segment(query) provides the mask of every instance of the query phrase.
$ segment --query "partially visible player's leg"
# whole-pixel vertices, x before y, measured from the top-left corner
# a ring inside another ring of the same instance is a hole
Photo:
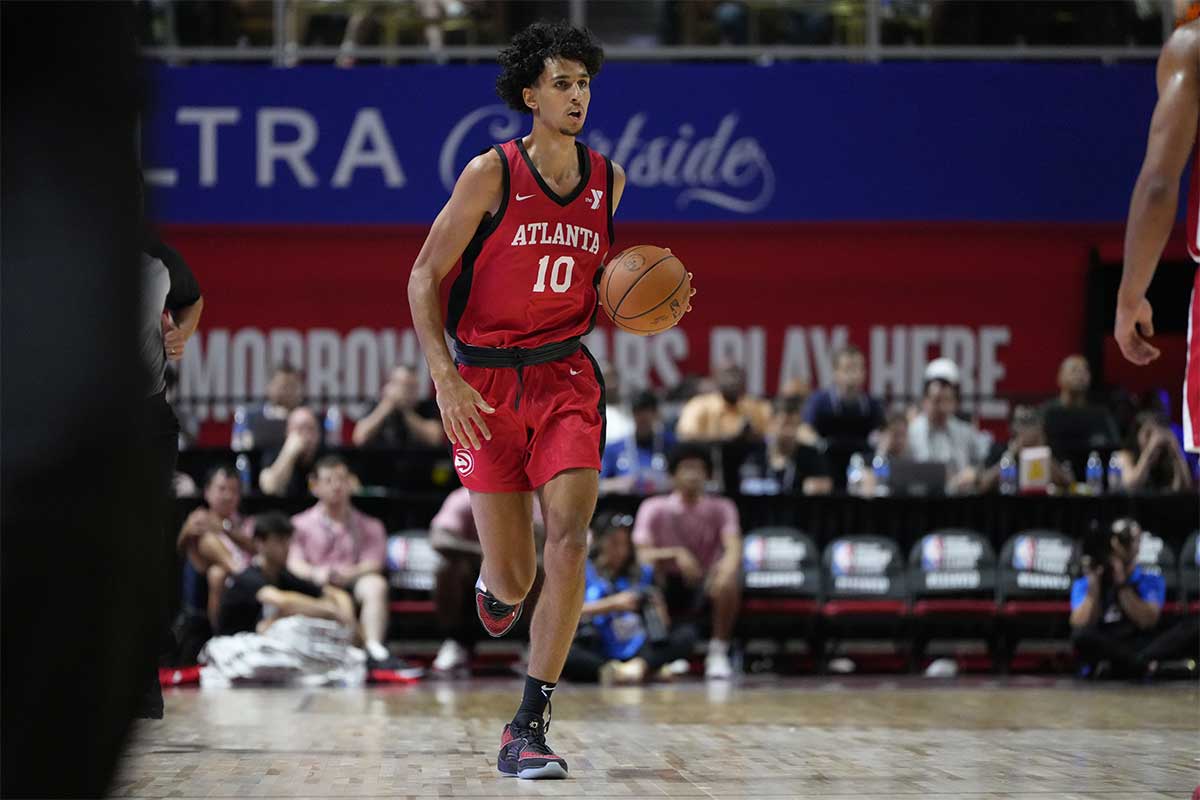
[[[1197,295],[1200,291],[1200,273],[1197,273],[1197,288],[1193,289],[1189,308],[1188,345],[1182,414],[1183,420],[1184,445],[1187,452],[1200,453],[1200,306]]]

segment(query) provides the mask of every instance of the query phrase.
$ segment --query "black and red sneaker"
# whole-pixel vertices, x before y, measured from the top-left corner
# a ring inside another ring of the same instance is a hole
[[[509,605],[500,601],[485,588],[481,575],[476,582],[476,600],[477,614],[486,632],[494,638],[503,636],[514,626],[521,616],[524,601],[515,605]]]
[[[529,722],[527,727],[518,727],[515,721],[506,725],[503,731],[497,763],[498,771],[505,775],[516,776],[523,779],[562,779],[567,777],[568,769],[565,760],[553,752],[546,743],[545,735],[550,723],[543,725],[540,719],[535,718]]]

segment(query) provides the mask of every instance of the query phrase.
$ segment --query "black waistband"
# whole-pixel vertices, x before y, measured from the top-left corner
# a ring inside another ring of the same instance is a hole
[[[454,344],[455,358],[457,362],[467,366],[491,368],[517,368],[560,360],[574,354],[582,348],[581,337],[574,337],[563,341],[551,343],[533,348],[492,348],[472,346],[456,340]]]

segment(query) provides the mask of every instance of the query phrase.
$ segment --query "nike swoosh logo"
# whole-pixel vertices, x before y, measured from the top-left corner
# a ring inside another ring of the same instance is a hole
[[[531,198],[535,196],[534,194],[522,195],[518,193],[515,198],[518,201],[523,201]]]
[[[573,376],[577,375],[581,373],[581,370],[579,370],[569,369],[570,374]]]

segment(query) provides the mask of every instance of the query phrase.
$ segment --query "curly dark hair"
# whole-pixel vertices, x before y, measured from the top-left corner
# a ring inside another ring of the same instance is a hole
[[[502,70],[496,82],[496,92],[510,108],[525,113],[532,113],[523,98],[523,90],[535,83],[543,70],[547,59],[560,58],[582,63],[593,78],[600,70],[604,60],[603,50],[588,30],[574,27],[565,22],[539,21],[514,36],[509,46],[503,49],[498,57]]]

